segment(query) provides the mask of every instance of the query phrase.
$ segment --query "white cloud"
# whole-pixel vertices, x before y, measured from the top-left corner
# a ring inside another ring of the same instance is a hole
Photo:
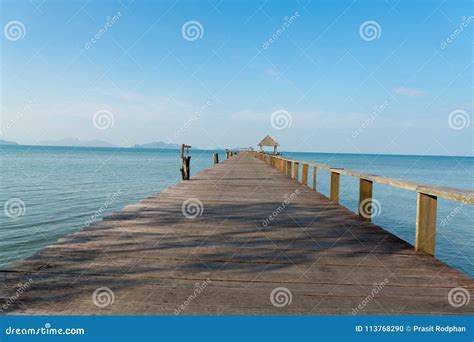
[[[423,95],[427,93],[424,91],[406,87],[401,86],[396,88],[395,87],[394,92],[397,94],[402,96],[413,97],[418,97]]]

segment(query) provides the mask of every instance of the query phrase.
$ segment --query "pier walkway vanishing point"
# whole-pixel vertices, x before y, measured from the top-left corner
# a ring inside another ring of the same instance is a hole
[[[474,280],[423,252],[415,251],[414,247],[304,185],[296,182],[278,169],[257,158],[256,152],[242,152],[225,161],[136,204],[131,205],[80,231],[69,235],[25,260],[15,262],[0,273],[0,314],[101,314],[140,315],[239,314],[248,315],[271,314],[343,314],[474,314],[474,300],[459,302],[459,298],[474,292]]]

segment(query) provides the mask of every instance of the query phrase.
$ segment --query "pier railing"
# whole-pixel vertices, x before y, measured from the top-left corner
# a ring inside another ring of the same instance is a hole
[[[327,170],[330,174],[330,184],[329,199],[335,203],[339,203],[340,176],[342,175],[354,177],[359,179],[359,196],[358,215],[363,219],[371,221],[372,211],[372,204],[373,183],[378,183],[412,191],[417,192],[416,234],[415,241],[415,249],[429,254],[434,256],[436,231],[437,197],[462,202],[465,204],[474,204],[474,192],[472,191],[454,188],[424,185],[412,182],[349,170],[341,168],[336,168],[323,164],[314,162],[298,161],[254,151],[251,151],[250,154],[277,169],[297,183],[299,183],[299,166],[301,163],[301,184],[308,186],[309,169],[312,168],[312,190],[317,191],[317,169]]]

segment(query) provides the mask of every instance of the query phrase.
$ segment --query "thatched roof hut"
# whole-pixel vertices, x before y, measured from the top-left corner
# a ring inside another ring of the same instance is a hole
[[[277,154],[277,147],[281,145],[271,137],[268,134],[266,137],[262,139],[260,143],[257,145],[259,146],[261,151],[264,149],[262,148],[266,146],[270,147],[273,147],[274,150],[273,151],[274,154]]]

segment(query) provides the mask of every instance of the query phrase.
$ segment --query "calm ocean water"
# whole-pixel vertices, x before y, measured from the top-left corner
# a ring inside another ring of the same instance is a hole
[[[68,233],[78,230],[93,221],[153,194],[179,181],[179,150],[82,148],[24,146],[0,146],[0,203],[3,207],[13,198],[21,199],[26,206],[22,216],[10,218],[3,209],[0,214],[0,268],[17,259],[24,258]],[[305,153],[283,153],[286,158],[321,162],[329,165],[428,184],[473,189],[474,157],[447,157]],[[438,217],[436,257],[474,277],[474,207],[462,203],[438,199]],[[374,196],[381,204],[381,212],[373,221],[405,240],[413,244],[415,233],[416,197],[414,192],[398,189],[386,185],[374,184]],[[357,210],[358,188],[358,179],[341,176],[341,203],[353,211]],[[191,174],[193,174],[212,165],[212,151],[202,151],[192,150]],[[318,170],[318,190],[327,196],[329,189],[329,174],[323,170]]]

